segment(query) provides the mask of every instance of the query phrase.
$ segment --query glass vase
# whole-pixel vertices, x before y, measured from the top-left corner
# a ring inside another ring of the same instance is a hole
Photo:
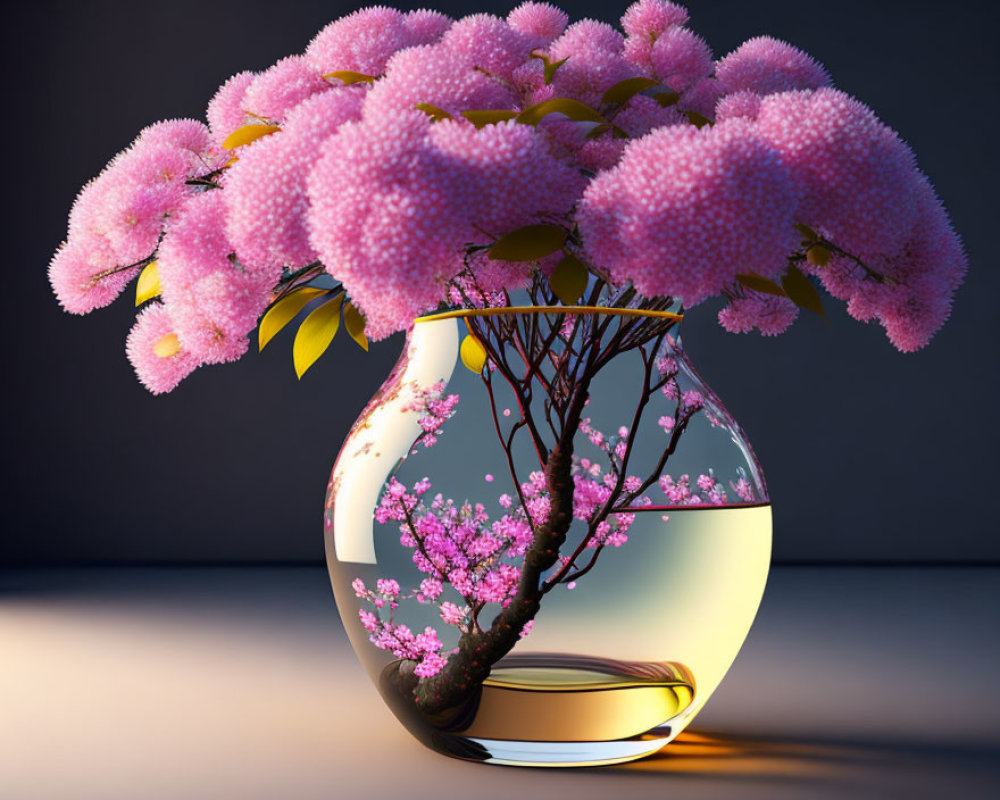
[[[663,310],[563,306],[471,309],[422,318],[413,324],[400,361],[349,432],[332,473],[325,509],[326,551],[336,602],[354,650],[388,706],[418,740],[441,754],[501,764],[547,766],[600,765],[634,760],[662,748],[690,723],[725,676],[747,634],[762,596],[770,559],[771,513],[762,472],[740,427],[695,371],[679,342],[678,316]]]

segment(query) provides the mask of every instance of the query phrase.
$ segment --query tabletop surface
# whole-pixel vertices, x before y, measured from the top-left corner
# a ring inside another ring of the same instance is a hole
[[[691,729],[657,755],[628,765],[589,769],[545,770],[487,766],[445,758],[422,748],[394,720],[354,659],[335,609],[326,573],[319,567],[197,568],[95,568],[0,571],[0,796],[7,800],[250,798],[476,798],[715,798],[938,797],[947,792],[958,798],[1000,797],[1000,640],[1000,568],[774,568],[758,619],[736,664]]]

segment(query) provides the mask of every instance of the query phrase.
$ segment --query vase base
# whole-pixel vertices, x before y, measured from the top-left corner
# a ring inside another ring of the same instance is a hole
[[[554,768],[607,766],[636,760],[654,754],[674,738],[668,729],[664,729],[659,736],[649,735],[634,739],[618,741],[572,742],[543,741],[539,742],[448,737],[451,741],[434,743],[445,746],[432,748],[450,756],[462,759],[507,766],[548,767]],[[462,746],[456,747],[456,739],[461,739]]]

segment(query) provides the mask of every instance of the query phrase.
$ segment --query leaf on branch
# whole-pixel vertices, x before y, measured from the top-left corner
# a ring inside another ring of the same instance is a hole
[[[806,242],[813,242],[818,241],[820,237],[817,232],[807,225],[799,223],[794,226],[803,236]]]
[[[486,351],[479,339],[469,333],[463,340],[460,349],[460,357],[464,365],[471,371],[477,374],[481,373],[486,363]]]
[[[642,76],[638,76],[619,81],[604,92],[601,102],[607,104],[623,104],[637,94],[658,85],[657,81]]]
[[[224,149],[235,149],[251,143],[256,140],[280,130],[278,126],[263,124],[247,124],[229,134],[223,142]]]
[[[543,72],[544,76],[544,82],[546,85],[550,85],[554,78],[556,72],[568,59],[566,58],[553,62],[546,58]]]
[[[344,308],[343,315],[346,329],[351,338],[355,341],[367,352],[369,348],[369,342],[364,332],[366,323],[366,320],[359,310],[352,304],[348,303]]]
[[[435,105],[428,103],[417,103],[414,108],[427,114],[434,123],[442,120],[452,119],[452,115],[445,110]]]
[[[259,349],[261,352],[271,339],[279,332],[312,300],[328,292],[328,290],[312,287],[301,287],[289,293],[273,304],[264,315],[260,322],[258,329],[258,337]]]
[[[598,111],[579,101],[569,98],[554,98],[529,107],[518,114],[516,118],[519,123],[536,125],[546,116],[553,113],[560,113],[573,121],[590,121],[600,123],[608,122]]]
[[[782,278],[781,282],[785,293],[798,307],[812,311],[826,318],[821,297],[815,287],[806,275],[801,272],[794,264],[790,264],[787,272]]]
[[[564,305],[572,305],[576,303],[586,289],[589,278],[589,272],[585,264],[574,255],[567,253],[555,268],[549,278],[549,284],[553,291]]]
[[[137,279],[135,305],[137,307],[159,295],[161,291],[157,262],[152,260],[143,270]]]
[[[829,262],[831,255],[830,250],[823,246],[819,245],[812,245],[807,251],[806,256],[809,263],[819,267],[825,267]]]
[[[678,93],[671,90],[654,93],[653,97],[661,107],[669,107],[679,103],[680,96]]]
[[[684,113],[689,121],[699,129],[713,124],[711,120],[696,111],[690,110]]]
[[[559,250],[566,241],[568,233],[564,228],[549,224],[537,224],[515,230],[500,238],[488,251],[488,258],[492,260],[502,260],[520,262],[538,260]]]
[[[340,294],[321,305],[310,313],[301,324],[296,334],[293,346],[293,362],[297,377],[301,378],[317,359],[327,350],[339,328],[340,311],[344,295]]]
[[[474,124],[478,130],[490,124],[495,124],[515,118],[519,114],[515,110],[503,110],[471,110],[461,112],[462,116]]]
[[[542,61],[544,65],[543,71],[544,83],[547,85],[551,84],[556,72],[568,59],[565,58],[553,63],[544,52],[532,52],[531,56]]]
[[[753,272],[737,275],[738,282],[745,287],[757,292],[779,296],[786,297],[786,293],[778,283]]]
[[[345,85],[350,85],[362,82],[367,82],[372,83],[376,80],[376,76],[358,72],[345,70],[346,71],[337,71],[325,74],[321,77],[325,79],[338,79]]]

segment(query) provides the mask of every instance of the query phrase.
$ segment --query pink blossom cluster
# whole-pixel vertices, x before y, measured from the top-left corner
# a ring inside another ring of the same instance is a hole
[[[688,24],[687,10],[667,0],[639,0],[626,9],[620,28],[588,18],[574,22],[550,3],[524,2],[504,17],[478,13],[455,20],[436,12],[364,8],[328,24],[304,49],[259,72],[241,72],[223,83],[207,106],[206,121],[173,120],[150,126],[81,192],[70,214],[68,238],[55,254],[48,274],[63,307],[79,314],[110,303],[144,266],[168,252],[161,312],[141,316],[127,349],[141,379],[152,391],[167,391],[195,366],[236,358],[247,346],[239,344],[284,279],[314,267],[331,273],[366,319],[366,334],[372,341],[407,329],[415,316],[455,301],[460,281],[473,289],[460,302],[483,303],[488,295],[521,287],[534,275],[547,276],[561,254],[539,263],[490,259],[484,251],[502,236],[532,224],[564,227],[568,247],[615,288],[631,284],[647,297],[667,295],[691,306],[716,295],[727,299],[719,320],[729,331],[779,334],[795,320],[795,306],[782,296],[759,294],[739,281],[742,274],[778,280],[791,262],[812,275],[859,320],[877,320],[900,350],[921,348],[944,322],[967,265],[962,244],[907,145],[863,104],[835,89],[823,65],[791,45],[768,37],[752,38],[719,60]],[[562,105],[546,116],[518,115],[552,99]],[[626,97],[605,93],[637,78],[641,90]],[[830,257],[807,258],[812,247],[825,247]],[[194,254],[200,237],[208,243],[205,257]],[[821,239],[801,240],[804,225]],[[148,347],[152,328],[166,332]]]
[[[403,600],[415,599],[419,604],[437,604],[442,622],[463,632],[473,630],[484,607],[493,604],[506,607],[516,593],[520,572],[519,563],[533,540],[534,531],[521,509],[492,520],[482,504],[457,503],[438,494],[428,501],[424,499],[431,488],[431,482],[425,477],[409,489],[395,478],[390,478],[373,518],[381,524],[398,523],[401,545],[413,550],[412,561],[425,576],[416,590],[404,593],[396,580],[379,579],[373,591],[359,579],[354,582],[355,594],[370,603],[371,609],[360,608],[359,617],[375,647],[418,662],[415,672],[420,677],[431,677],[445,665],[447,656],[433,628],[427,628],[424,634],[414,636],[408,627],[395,623],[393,613]],[[460,603],[442,598],[448,586],[460,599]],[[509,509],[511,503],[508,496],[500,505]],[[523,637],[530,632],[530,624],[519,633]],[[381,615],[386,608],[390,617],[385,621]]]
[[[723,505],[727,504],[727,494],[724,484],[715,480],[710,470],[709,474],[700,474],[692,485],[689,474],[683,474],[676,480],[668,474],[661,475],[658,481],[659,485],[671,505],[698,505],[702,504]]]
[[[404,411],[414,411],[418,413],[418,423],[422,431],[413,446],[421,444],[425,447],[430,447],[436,444],[438,435],[441,431],[443,424],[454,415],[460,396],[456,394],[445,394],[445,381],[439,381],[424,389],[417,389],[415,398],[409,403],[404,406]]]

